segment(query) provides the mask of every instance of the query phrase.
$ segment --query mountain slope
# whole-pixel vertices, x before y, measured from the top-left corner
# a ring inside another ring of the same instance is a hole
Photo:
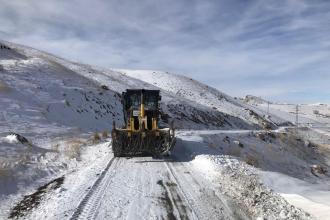
[[[195,102],[202,105],[217,111],[219,111],[237,118],[239,118],[249,123],[258,125],[265,128],[273,128],[286,122],[286,121],[274,115],[273,114],[271,119],[264,116],[266,112],[231,97],[215,89],[190,78],[184,76],[161,71],[141,70],[123,70],[118,71],[128,76],[142,80],[166,91],[173,95],[187,99],[191,102]]]
[[[165,124],[169,120],[175,119],[178,128],[204,128],[227,128],[240,129],[259,128],[269,123],[256,113],[249,110],[249,106],[245,105],[222,93],[214,89],[190,79],[173,75],[167,74],[166,79],[162,81],[166,84],[156,84],[153,82],[143,82],[148,78],[135,78],[125,72],[100,68],[74,63],[34,49],[13,44],[6,43],[11,47],[30,59],[44,63],[44,66],[49,66],[52,71],[53,77],[62,78],[56,73],[63,72],[79,75],[89,80],[98,86],[105,85],[109,88],[109,92],[118,93],[118,95],[126,89],[133,88],[160,89],[163,97],[162,106],[163,117],[162,118]],[[177,86],[173,89],[170,85],[173,85],[173,81],[180,81],[181,89]],[[12,71],[8,67],[7,71]],[[180,92],[176,91],[180,89]]]

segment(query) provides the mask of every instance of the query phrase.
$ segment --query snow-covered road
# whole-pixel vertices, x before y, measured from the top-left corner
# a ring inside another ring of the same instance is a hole
[[[214,138],[219,135],[228,135],[222,131],[205,132],[199,131],[181,131],[177,133],[178,141],[173,153],[170,157],[159,159],[148,157],[114,158],[108,141],[87,147],[82,154],[82,161],[76,169],[69,171],[64,175],[64,180],[61,186],[48,190],[42,197],[38,203],[17,216],[27,219],[130,219],[252,219],[267,217],[274,220],[280,214],[285,218],[290,216],[299,219],[310,219],[306,214],[287,203],[284,199],[270,191],[259,183],[252,168],[232,157],[224,155],[217,149],[208,144],[207,139],[203,139],[204,134]],[[240,135],[250,131],[236,132]]]
[[[97,219],[198,219],[245,219],[244,214],[236,212],[237,208],[230,207],[230,202],[207,182],[207,180],[193,169],[188,162],[173,161],[167,160],[159,160],[142,157],[128,159],[124,158],[117,159],[116,168],[112,173],[112,177],[107,180],[108,186],[104,192],[103,199],[93,217]]]
[[[194,167],[192,163],[173,157],[162,159],[154,159],[150,157],[120,158],[114,158],[107,148],[107,144],[100,144],[99,150],[109,154],[101,156],[95,161],[81,169],[66,175],[64,183],[61,189],[48,194],[40,206],[26,216],[30,219],[43,219],[46,215],[47,219],[249,219],[246,214],[229,199],[221,193],[220,189],[211,184],[209,179]]]

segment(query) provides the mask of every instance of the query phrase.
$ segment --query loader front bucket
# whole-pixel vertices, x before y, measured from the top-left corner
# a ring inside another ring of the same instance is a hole
[[[115,157],[128,156],[146,155],[159,156],[167,154],[173,147],[175,143],[174,132],[173,130],[169,129],[148,130],[142,131],[134,131],[134,132],[123,129],[113,129],[112,134],[112,144],[113,152]]]

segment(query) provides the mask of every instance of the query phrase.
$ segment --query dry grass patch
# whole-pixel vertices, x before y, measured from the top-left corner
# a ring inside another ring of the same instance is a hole
[[[51,150],[56,151],[54,152],[59,152],[59,148],[60,144],[58,143],[54,144],[51,145]]]
[[[211,142],[207,144],[208,146],[208,147],[216,149],[217,147],[218,146],[214,143]]]
[[[92,137],[92,141],[95,145],[95,143],[99,143],[101,141],[101,137],[99,133],[95,132],[93,136]]]
[[[256,167],[258,167],[259,163],[257,158],[254,156],[250,155],[246,155],[244,159],[245,162],[250,165]]]
[[[75,139],[68,141],[65,145],[64,154],[71,159],[75,158],[79,160],[81,148],[85,143],[85,142],[79,139]]]
[[[242,156],[241,155],[241,148],[237,146],[230,146],[228,149],[227,154],[230,155],[238,157]]]
[[[2,177],[6,177],[10,176],[10,169],[9,168],[4,166],[0,166],[0,179]]]
[[[5,82],[1,81],[0,82],[0,92],[9,92],[10,90],[10,88]]]
[[[316,174],[326,174],[328,172],[323,166],[319,165],[312,165],[311,168],[311,173],[316,176],[318,175]]]
[[[284,142],[287,137],[287,133],[278,133],[278,138],[279,136],[280,141]]]
[[[108,138],[109,136],[107,129],[106,131],[105,129],[102,133],[102,138]]]

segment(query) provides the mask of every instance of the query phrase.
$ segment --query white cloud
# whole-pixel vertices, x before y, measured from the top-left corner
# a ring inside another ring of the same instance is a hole
[[[143,0],[139,1],[119,0],[100,0],[91,2],[86,0],[52,0],[40,1],[0,0],[0,38],[32,46],[72,60],[101,66],[119,68],[156,69],[173,71],[185,74],[212,85],[233,95],[244,95],[251,92],[258,96],[267,94],[269,98],[291,94],[293,90],[301,91],[294,93],[298,101],[307,91],[314,91],[315,101],[320,97],[324,97],[324,90],[329,86],[329,71],[330,45],[329,40],[330,2],[299,0],[269,1],[209,0],[205,1],[189,0],[171,0],[165,1]],[[285,86],[278,86],[281,79],[285,80]],[[294,96],[290,96],[290,100],[294,101]],[[310,86],[309,82],[318,84]]]

